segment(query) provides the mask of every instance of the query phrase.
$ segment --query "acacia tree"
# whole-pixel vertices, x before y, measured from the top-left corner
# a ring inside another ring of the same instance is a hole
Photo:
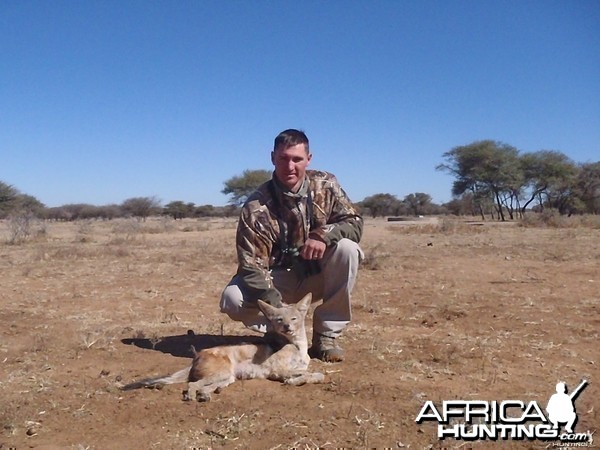
[[[429,194],[418,192],[409,194],[404,197],[403,201],[407,206],[410,211],[416,216],[424,215],[432,205],[432,198]]]
[[[459,196],[467,192],[471,192],[475,201],[479,202],[486,198],[492,198],[496,205],[498,215],[501,220],[505,221],[504,207],[513,218],[513,203],[518,200],[518,194],[524,181],[518,156],[518,150],[512,146],[499,142],[488,140],[474,142],[468,145],[456,147],[442,155],[447,162],[437,166],[437,170],[447,171],[456,177],[452,190],[453,196]],[[482,218],[485,218],[482,207],[480,202],[479,207]]]
[[[575,181],[575,190],[576,194],[583,204],[585,208],[586,212],[593,214],[600,214],[600,162],[596,162],[594,163],[586,163],[581,165]]]
[[[30,195],[21,193],[18,189],[1,181],[0,182],[0,218],[5,218],[11,215],[20,214],[26,214],[36,216],[41,216],[46,206],[36,198]]]
[[[246,170],[240,175],[235,176],[229,179],[224,182],[224,188],[221,192],[226,195],[230,195],[229,203],[233,205],[240,206],[244,203],[249,196],[253,192],[262,184],[271,178],[271,173],[269,170]]]
[[[164,206],[163,210],[163,214],[169,215],[175,219],[181,219],[194,216],[196,207],[193,203],[186,203],[182,201],[173,201]]]
[[[156,214],[160,211],[161,207],[160,201],[155,197],[134,197],[126,200],[120,205],[123,212],[144,221],[151,215]]]
[[[391,215],[399,215],[404,211],[405,207],[404,205],[395,195],[387,193],[379,193],[367,197],[358,203],[359,208],[368,209],[372,217]]]
[[[33,196],[26,194],[19,194],[17,198],[16,205],[17,210],[19,211],[31,213],[38,217],[42,214],[45,208],[45,205]]]
[[[19,191],[12,186],[0,181],[0,218],[4,218],[15,208],[18,196],[19,196]]]
[[[577,168],[574,162],[563,153],[556,151],[541,150],[541,151],[523,154],[521,157],[521,163],[525,181],[524,185],[529,191],[528,199],[520,210],[525,213],[526,208],[536,200],[542,210],[545,203],[550,206],[565,203],[567,198],[570,197],[570,186],[572,185],[577,172]]]
[[[454,198],[448,202],[443,204],[442,207],[444,208],[451,214],[458,216],[466,215],[475,216],[480,211],[476,207],[476,203],[473,198],[473,194],[470,192],[466,192],[462,195]]]

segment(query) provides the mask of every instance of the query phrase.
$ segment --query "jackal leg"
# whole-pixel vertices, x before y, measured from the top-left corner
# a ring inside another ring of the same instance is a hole
[[[194,401],[205,402],[210,401],[212,393],[217,391],[231,384],[235,381],[235,377],[231,375],[214,377],[207,379],[201,379],[193,382],[189,382],[187,391],[184,391],[183,398],[186,401]]]
[[[320,373],[314,373],[308,372],[303,374],[291,377],[284,380],[284,383],[290,385],[298,386],[306,384],[313,384],[320,383],[324,381],[324,374]]]

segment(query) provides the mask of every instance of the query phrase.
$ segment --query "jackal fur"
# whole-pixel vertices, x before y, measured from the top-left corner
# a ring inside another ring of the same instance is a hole
[[[324,374],[308,371],[309,361],[307,337],[305,327],[305,317],[311,303],[311,293],[294,305],[284,305],[278,308],[259,300],[257,305],[270,322],[274,332],[281,336],[284,343],[280,349],[274,348],[266,342],[258,344],[247,344],[219,346],[198,351],[192,346],[194,357],[191,366],[167,376],[146,379],[123,386],[121,390],[129,390],[144,387],[159,387],[164,385],[187,382],[189,387],[184,393],[184,400],[209,401],[212,393],[218,391],[239,379],[269,379],[291,385],[301,385],[309,383],[321,383],[324,379]]]

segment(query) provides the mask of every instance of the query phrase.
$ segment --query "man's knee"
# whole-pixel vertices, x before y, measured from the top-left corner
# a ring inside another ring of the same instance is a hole
[[[230,284],[225,288],[221,296],[220,307],[221,312],[226,314],[233,320],[242,323],[251,330],[263,333],[267,331],[268,327],[267,320],[257,307],[251,304],[245,303],[242,293],[234,278]]]
[[[352,263],[359,263],[364,256],[359,244],[347,238],[342,238],[333,248],[333,255],[336,260],[343,260],[348,261]]]
[[[243,311],[243,296],[241,291],[238,286],[234,284],[229,284],[224,290],[221,296],[220,307],[221,312],[226,314],[234,320],[238,321],[242,320],[243,316],[245,315]]]

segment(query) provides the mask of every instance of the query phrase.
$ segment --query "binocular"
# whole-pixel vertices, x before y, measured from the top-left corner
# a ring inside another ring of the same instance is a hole
[[[321,266],[318,260],[307,260],[300,256],[300,249],[294,247],[294,248],[285,249],[284,252],[286,264],[283,266],[293,271],[300,278],[307,278],[319,274],[321,271]]]

